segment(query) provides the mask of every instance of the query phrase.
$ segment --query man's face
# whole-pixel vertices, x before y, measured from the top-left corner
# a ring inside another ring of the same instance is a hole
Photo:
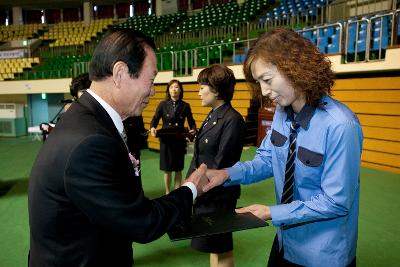
[[[121,88],[115,97],[119,100],[114,102],[118,103],[118,109],[120,112],[122,118],[124,119],[131,116],[140,116],[146,106],[149,102],[152,95],[153,97],[155,93],[154,86],[154,80],[157,74],[156,61],[156,56],[153,50],[147,47],[145,48],[146,56],[143,65],[138,78],[133,78],[129,75],[128,68],[123,73],[121,81]]]

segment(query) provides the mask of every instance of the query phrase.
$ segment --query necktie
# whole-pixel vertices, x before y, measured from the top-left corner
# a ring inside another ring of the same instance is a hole
[[[205,128],[205,127],[208,123],[211,118],[211,113],[210,113],[204,123],[202,127]]]
[[[120,133],[121,137],[123,140],[126,146],[127,146],[127,136],[124,128],[123,131]]]
[[[293,120],[291,123],[290,127],[291,129],[289,139],[290,142],[289,147],[287,162],[286,164],[285,179],[282,196],[281,200],[281,204],[284,204],[292,202],[293,198],[294,176],[295,167],[296,149],[297,129],[298,129],[300,125],[298,124]]]

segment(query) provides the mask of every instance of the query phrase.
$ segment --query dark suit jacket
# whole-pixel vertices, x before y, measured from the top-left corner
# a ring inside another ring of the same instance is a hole
[[[178,100],[176,103],[176,108],[175,113],[173,107],[172,100],[167,100],[160,102],[157,108],[150,125],[155,128],[156,128],[161,117],[163,122],[162,129],[176,127],[183,130],[185,119],[187,118],[190,129],[196,129],[196,125],[191,110],[190,105],[182,100]]]
[[[148,147],[147,141],[148,137],[148,131],[145,129],[144,124],[143,117],[141,116],[133,116],[135,117],[130,117],[126,118],[123,122],[124,128],[126,132],[127,138],[127,144],[130,151],[135,157],[140,158],[140,150],[144,149]]]
[[[245,124],[241,115],[239,114],[228,102],[211,113],[212,117],[204,127],[205,121],[199,130],[195,142],[195,149],[193,157],[187,176],[188,176],[202,163],[206,164],[208,168],[215,169],[220,169],[230,167],[240,160],[240,157],[242,152],[245,134]],[[237,199],[240,195],[240,186],[235,186],[227,188],[221,186],[213,189],[199,198],[199,200],[213,196],[213,199],[228,198]]]
[[[28,194],[30,233],[30,254],[29,265],[41,267],[50,266],[132,266],[132,242],[147,243],[160,237],[174,225],[190,217],[192,206],[192,194],[189,188],[183,187],[155,200],[149,200],[144,196],[140,176],[136,176],[124,143],[108,114],[90,94],[85,93],[64,115],[44,144],[35,162],[31,173]]]

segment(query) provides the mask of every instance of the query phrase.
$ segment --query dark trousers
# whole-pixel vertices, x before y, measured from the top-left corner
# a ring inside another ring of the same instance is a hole
[[[275,236],[273,244],[271,250],[268,262],[267,267],[299,267],[303,266],[290,262],[285,259],[284,258],[284,252],[282,247],[282,250],[279,250],[279,243],[277,237],[278,236]],[[356,258],[354,258],[350,264],[346,267],[356,267]]]

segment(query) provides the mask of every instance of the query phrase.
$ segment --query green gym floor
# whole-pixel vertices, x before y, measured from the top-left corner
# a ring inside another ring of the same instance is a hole
[[[27,257],[29,245],[29,231],[27,201],[27,191],[30,169],[37,153],[42,143],[38,141],[32,141],[32,137],[10,138],[0,137],[0,267],[27,267]],[[374,266],[395,267],[400,266],[400,175],[392,173],[362,168],[361,173],[361,197],[359,223],[359,232],[357,258],[357,265],[369,267]],[[166,235],[156,241],[148,244],[133,244],[135,266],[157,267],[170,266],[178,267],[189,266],[198,267],[209,266],[208,255],[192,250],[188,241],[171,242]],[[275,232],[273,226],[237,232],[234,235],[234,251],[236,266],[241,267],[257,267],[265,266]],[[158,170],[159,162],[159,153],[145,149],[142,153],[142,177],[144,190],[149,198],[160,197],[164,193],[163,173]],[[243,206],[256,203],[274,204],[274,198],[273,181],[270,179],[261,183],[242,187],[242,195],[238,205]],[[255,148],[251,147],[243,151],[242,160],[248,160],[252,158],[255,152]],[[185,165],[189,165],[191,157],[187,155]]]

